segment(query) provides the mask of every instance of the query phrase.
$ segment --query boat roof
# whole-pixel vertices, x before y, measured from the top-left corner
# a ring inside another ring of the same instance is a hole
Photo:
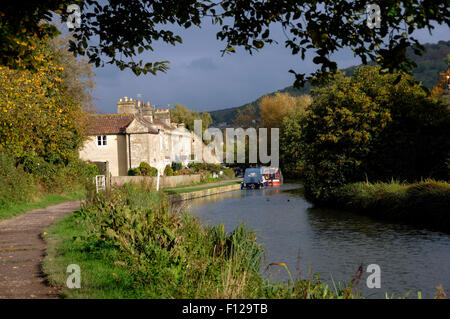
[[[279,168],[275,167],[261,167],[261,170],[263,174],[273,174],[277,172],[278,170],[279,172]]]
[[[261,168],[246,168],[246,170],[244,171],[249,172],[255,172],[253,171],[261,172]]]

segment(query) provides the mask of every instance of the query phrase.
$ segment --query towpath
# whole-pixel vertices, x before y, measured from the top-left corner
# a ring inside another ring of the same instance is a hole
[[[42,209],[36,209],[10,219],[6,220],[0,222],[0,298],[58,298],[58,293],[57,289],[48,286],[41,270],[41,265],[45,255],[45,243],[41,236],[44,229],[49,226],[57,219],[69,214],[79,208],[81,203],[80,201],[69,201]]]

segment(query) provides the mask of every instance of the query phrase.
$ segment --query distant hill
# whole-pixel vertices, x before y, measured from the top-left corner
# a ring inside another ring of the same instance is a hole
[[[417,66],[414,71],[413,74],[417,80],[421,81],[424,86],[430,89],[435,86],[439,78],[439,73],[445,71],[447,67],[445,62],[445,58],[450,52],[450,41],[440,41],[435,44],[424,44],[425,50],[422,56],[413,55],[412,53],[408,54],[416,62]],[[238,110],[250,105],[254,106],[259,115],[259,109],[258,105],[262,97],[261,97],[256,100],[238,107],[233,107],[209,112],[213,120],[213,125],[217,126],[221,124],[228,125],[232,124]],[[273,95],[278,92],[291,94],[293,96],[297,96],[310,93],[311,85],[308,81],[302,89],[296,89],[292,86],[290,86],[268,94]],[[342,70],[347,76],[351,76],[354,72],[357,66],[353,66]]]

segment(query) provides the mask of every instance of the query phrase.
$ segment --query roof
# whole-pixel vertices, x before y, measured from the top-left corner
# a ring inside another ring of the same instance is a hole
[[[105,115],[89,115],[88,125],[86,131],[87,135],[97,135],[120,134],[124,134],[126,129],[130,123],[135,119],[134,115],[114,114],[109,114]]]
[[[159,125],[166,129],[172,129],[170,127],[161,121],[157,120],[153,123],[149,121],[142,117],[138,117],[132,114],[107,114],[103,115],[90,115],[88,121],[88,125],[86,131],[86,135],[102,135],[121,134],[125,134],[128,127],[133,121],[135,119],[136,119],[146,126],[148,130],[147,132],[157,134],[158,130],[152,125]]]
[[[175,128],[169,125],[168,125],[162,121],[158,119],[153,119],[153,125],[155,125],[160,126],[166,130],[174,130]]]
[[[148,132],[151,133],[157,134],[160,131],[152,126],[153,125],[152,122],[151,122],[146,119],[142,117],[143,118],[139,118],[144,125],[148,128]]]

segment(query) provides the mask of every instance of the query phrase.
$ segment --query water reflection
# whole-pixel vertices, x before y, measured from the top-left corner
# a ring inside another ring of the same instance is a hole
[[[352,278],[360,264],[367,265],[373,263],[380,265],[382,273],[381,280],[381,289],[369,289],[365,287],[366,273],[360,285],[365,295],[383,298],[386,291],[401,296],[410,289],[423,292],[424,297],[434,297],[434,286],[441,284],[448,290],[450,284],[450,235],[408,226],[376,221],[366,217],[349,213],[315,208],[303,198],[298,184],[286,184],[280,187],[257,190],[245,190],[219,194],[182,203],[186,208],[209,224],[224,223],[227,230],[232,231],[241,221],[257,231],[257,238],[265,247],[265,263],[278,262],[285,262],[293,273],[299,272],[302,277],[308,277],[309,265],[313,272],[320,273],[325,281],[347,281]],[[273,268],[264,274],[275,280],[287,279],[286,270]]]

